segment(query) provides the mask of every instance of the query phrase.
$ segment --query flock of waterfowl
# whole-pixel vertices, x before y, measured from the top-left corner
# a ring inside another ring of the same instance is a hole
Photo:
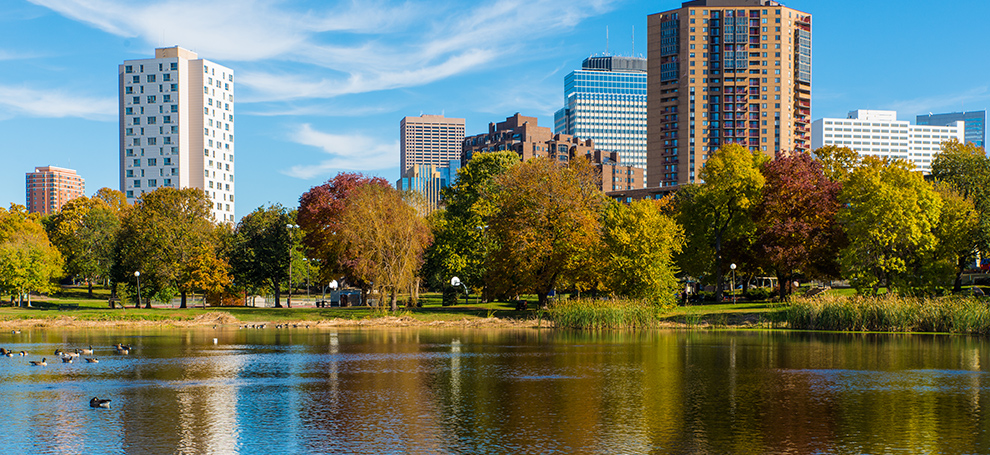
[[[95,351],[92,345],[87,348],[77,348],[70,351],[64,351],[58,348],[54,351],[53,355],[64,363],[71,363],[77,359],[82,358],[88,363],[99,363],[98,357],[81,357],[93,355]],[[110,408],[110,399],[101,399],[97,397],[93,397],[90,401],[90,407],[97,408]],[[17,352],[8,350],[5,348],[0,347],[0,356],[10,357],[19,356],[25,357],[29,354],[24,350]],[[125,355],[129,354],[132,348],[128,345],[118,343],[113,346],[114,352],[121,355]],[[48,366],[47,357],[44,357],[40,360],[29,360],[31,366]],[[13,334],[18,334],[21,332],[14,329]]]

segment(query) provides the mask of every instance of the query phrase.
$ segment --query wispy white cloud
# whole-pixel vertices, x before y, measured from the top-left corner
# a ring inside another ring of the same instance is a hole
[[[4,113],[8,117],[16,114],[37,117],[47,117],[52,118],[75,117],[93,120],[106,121],[116,120],[118,105],[116,99],[83,96],[69,93],[64,90],[38,89],[21,86],[10,86],[0,85],[0,113]]]
[[[303,124],[293,132],[289,139],[294,142],[305,145],[319,148],[331,157],[317,164],[305,165],[297,165],[281,172],[286,175],[302,179],[310,179],[340,171],[361,171],[385,169],[393,166],[398,161],[399,149],[399,141],[384,141],[373,137],[356,134],[332,134],[314,130],[310,124]]]
[[[322,7],[301,7],[290,1],[268,0],[238,0],[205,2],[198,0],[164,0],[137,2],[130,0],[29,0],[115,35],[140,38],[150,44],[177,43],[215,61],[258,62],[239,73],[239,81],[249,89],[239,99],[246,102],[320,98],[424,85],[470,71],[493,69],[533,57],[530,40],[577,26],[584,18],[607,11],[614,0],[498,0],[478,4],[453,1],[408,0],[401,3],[359,0]],[[302,69],[287,70],[275,61],[302,64]]]
[[[961,92],[896,101],[890,104],[889,109],[898,111],[900,120],[913,119],[915,115],[930,112],[961,111],[966,104],[970,104],[970,110],[977,110],[982,108],[990,98],[990,88],[986,86],[980,86]]]

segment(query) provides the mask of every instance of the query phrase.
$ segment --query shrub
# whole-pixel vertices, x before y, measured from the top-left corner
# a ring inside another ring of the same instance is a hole
[[[972,297],[944,297],[940,298],[902,297],[890,294],[877,297],[840,297],[824,296],[812,299],[797,298],[786,311],[786,318],[791,328],[810,330],[903,332],[934,332],[980,334],[990,334],[990,308],[985,301]]]

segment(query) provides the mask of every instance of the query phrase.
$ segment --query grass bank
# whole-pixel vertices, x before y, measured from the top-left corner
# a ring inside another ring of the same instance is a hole
[[[827,295],[811,299],[797,299],[785,309],[784,316],[789,328],[803,330],[886,332],[933,332],[988,335],[990,331],[990,306],[987,301],[975,297],[957,296],[930,298],[899,297],[889,294],[877,297],[843,297]]]

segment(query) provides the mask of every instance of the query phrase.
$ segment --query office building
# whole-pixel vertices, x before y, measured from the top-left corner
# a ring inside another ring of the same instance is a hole
[[[53,214],[58,212],[67,201],[85,196],[85,180],[77,174],[75,170],[51,166],[36,167],[34,172],[26,173],[26,206],[29,213]]]
[[[646,169],[647,60],[643,58],[612,56],[586,58],[582,64],[582,69],[571,72],[564,78],[564,99],[565,107],[556,112],[554,132],[593,140],[597,146],[605,150],[618,152],[624,164]]]
[[[154,59],[127,60],[119,66],[120,128],[120,189],[132,204],[144,194],[160,187],[197,188],[204,190],[212,204],[212,213],[217,222],[233,222],[235,209],[234,120],[234,75],[231,69],[198,57],[195,53],[177,46],[156,49]]]
[[[648,19],[648,109],[647,186],[671,186],[695,182],[709,155],[725,144],[736,143],[772,156],[810,149],[811,69],[812,16],[770,0],[695,0],[682,3],[681,8],[650,15]]]
[[[926,174],[930,172],[935,155],[940,152],[942,142],[957,138],[960,142],[964,139],[964,121],[957,121],[953,126],[912,125],[907,121],[898,121],[896,111],[866,110],[851,111],[845,119],[833,118],[817,119],[812,126],[812,149],[830,145],[852,148],[863,157],[872,156],[883,158],[907,160],[915,165],[916,169]]]
[[[979,147],[985,147],[985,136],[986,110],[980,111],[958,112],[938,114],[918,115],[916,119],[916,125],[945,126],[953,126],[959,121],[963,121],[965,126],[965,143],[971,143]]]
[[[422,115],[418,117],[404,117],[400,123],[400,168],[403,173],[414,166],[423,165],[436,165],[442,167],[448,167],[451,160],[461,160],[461,148],[465,135],[465,119],[455,118],[446,118],[441,115]]]
[[[442,189],[456,184],[457,173],[460,168],[460,157],[447,162],[445,166],[434,164],[418,164],[407,169],[396,183],[396,188],[401,191],[414,191],[422,193],[426,214],[435,210],[440,207]]]
[[[621,162],[619,152],[599,150],[593,140],[565,134],[554,134],[550,128],[539,126],[537,118],[523,116],[518,113],[502,122],[489,124],[489,133],[464,138],[462,162],[467,163],[475,153],[501,151],[515,151],[523,162],[535,157],[548,157],[559,162],[565,162],[580,156],[589,159],[598,169],[602,178],[599,186],[605,191],[621,190],[643,188],[644,170]]]

